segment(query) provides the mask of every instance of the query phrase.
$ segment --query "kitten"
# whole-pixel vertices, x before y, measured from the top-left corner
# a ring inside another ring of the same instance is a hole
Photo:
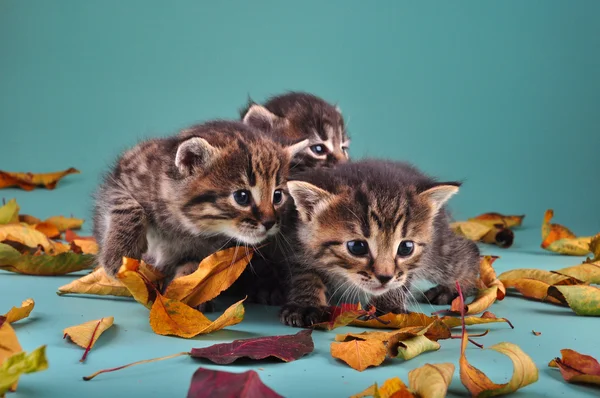
[[[280,314],[281,321],[287,325],[304,327],[323,320],[327,316],[328,292],[345,291],[354,298],[365,298],[381,312],[403,313],[407,311],[405,301],[412,283],[415,279],[426,279],[439,285],[425,292],[427,299],[433,304],[448,304],[456,295],[455,282],[468,292],[475,287],[479,268],[479,250],[475,243],[457,235],[450,230],[444,205],[458,190],[459,184],[436,182],[408,164],[388,161],[367,160],[318,171],[309,171],[297,176],[297,180],[288,182],[288,188],[297,208],[298,216],[295,237],[298,253],[292,264],[292,276],[287,302]]]
[[[98,259],[109,275],[115,275],[122,263],[122,257],[142,258],[169,276],[178,272],[189,273],[196,269],[201,260],[231,242],[244,245],[256,245],[275,235],[279,229],[279,216],[286,199],[286,182],[290,160],[296,152],[305,148],[306,141],[286,148],[269,139],[262,133],[240,122],[214,121],[193,127],[184,135],[145,141],[127,151],[121,156],[96,193],[94,221],[94,234],[99,244]]]
[[[291,167],[291,172],[295,173],[306,169],[324,166],[328,167],[348,161],[348,150],[350,142],[345,126],[344,120],[340,110],[322,99],[311,94],[299,92],[292,92],[270,98],[263,106],[250,100],[248,106],[239,113],[244,123],[258,128],[276,139],[293,142],[308,139],[309,143],[308,147],[294,156]]]

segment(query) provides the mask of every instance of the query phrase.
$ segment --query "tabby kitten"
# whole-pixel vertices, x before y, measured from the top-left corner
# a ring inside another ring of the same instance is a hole
[[[301,140],[308,139],[309,143],[308,147],[294,156],[291,167],[293,173],[309,168],[325,166],[332,166],[336,164],[346,162],[348,158],[348,149],[350,142],[345,126],[343,117],[339,109],[320,98],[311,94],[299,92],[291,92],[270,98],[263,106],[252,101],[239,113],[244,123],[258,128],[278,140],[296,142]]]
[[[433,304],[447,304],[456,296],[455,281],[468,293],[475,286],[479,267],[479,252],[476,244],[453,233],[450,229],[444,205],[458,190],[459,184],[436,182],[408,164],[388,161],[368,160],[341,165],[335,168],[306,172],[298,176],[296,181],[288,181],[288,188],[297,208],[299,218],[296,227],[295,241],[299,249],[292,266],[292,277],[287,303],[279,314],[283,323],[292,326],[304,327],[323,320],[327,316],[328,292],[347,291],[354,299],[358,295],[383,312],[403,313],[407,311],[405,302],[413,280],[424,279],[440,284],[424,293]]]
[[[96,195],[94,222],[94,234],[99,244],[99,261],[110,275],[115,275],[122,262],[122,257],[142,258],[168,275],[178,272],[188,273],[196,269],[200,260],[232,241],[237,244],[255,245],[276,234],[279,228],[279,214],[286,200],[286,182],[290,160],[296,152],[305,148],[306,142],[284,147],[268,138],[262,133],[239,122],[215,121],[193,127],[185,135],[145,141],[124,153],[118,160],[115,167],[105,178]]]

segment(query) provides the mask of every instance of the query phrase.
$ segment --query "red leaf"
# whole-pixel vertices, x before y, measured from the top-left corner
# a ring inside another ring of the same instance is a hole
[[[270,357],[274,357],[286,362],[290,362],[300,358],[314,350],[314,346],[311,334],[312,330],[303,330],[294,335],[273,336],[236,340],[231,343],[218,344],[203,348],[193,348],[190,355],[194,358],[204,358],[218,364],[229,364],[240,358],[245,357],[257,360]]]
[[[252,370],[240,373],[233,373],[222,371],[211,370],[203,368],[199,368],[193,375],[187,398],[210,398],[214,397],[225,398],[284,398],[264,384],[256,372]]]

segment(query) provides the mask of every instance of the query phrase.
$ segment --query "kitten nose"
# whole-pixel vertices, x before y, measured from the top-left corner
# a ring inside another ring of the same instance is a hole
[[[273,220],[269,220],[262,223],[262,224],[267,232],[269,230],[276,224],[276,221]]]
[[[385,275],[375,275],[378,280],[380,281],[382,285],[384,285],[391,280],[393,276]]]

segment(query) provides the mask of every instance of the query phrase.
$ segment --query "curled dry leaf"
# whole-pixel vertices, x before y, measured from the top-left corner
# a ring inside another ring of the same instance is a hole
[[[587,283],[594,284],[600,284],[600,261],[596,261],[592,262],[588,262],[584,263],[574,266],[565,268],[552,272],[557,274],[566,275]]]
[[[67,230],[80,229],[84,223],[84,219],[70,218],[62,216],[54,216],[45,220],[44,222],[54,225],[60,232],[64,232]]]
[[[401,358],[405,360],[409,360],[421,354],[426,352],[439,350],[441,346],[438,342],[429,340],[428,338],[422,335],[411,336],[411,334],[405,334],[399,333],[392,337],[388,342],[387,348],[389,357],[394,358]]]
[[[52,241],[43,233],[28,225],[22,224],[8,224],[4,225],[0,225],[0,242],[9,241],[19,243],[31,248],[35,248],[41,246],[46,253],[51,254],[58,254],[69,250],[68,246],[61,243]]]
[[[525,215],[504,215],[499,213],[493,212],[482,214],[473,218],[468,219],[468,221],[473,221],[485,225],[489,226],[493,226],[499,224],[503,225],[506,228],[511,228],[521,226]]]
[[[63,171],[48,173],[15,172],[0,171],[0,188],[19,187],[27,191],[33,190],[37,186],[44,187],[48,189],[54,189],[60,179],[70,174],[79,173],[81,172],[74,168],[70,168]]]
[[[600,363],[594,358],[590,356],[578,353],[579,352],[569,349],[562,349],[561,352],[562,358],[556,358],[550,362],[549,366],[554,367],[558,367],[563,377],[567,382],[574,383],[583,383],[600,385]]]
[[[558,304],[562,303],[547,294],[549,286],[578,285],[584,282],[572,277],[538,269],[515,269],[501,274],[499,278],[506,288],[513,288],[519,291],[522,295],[526,297]]]
[[[0,269],[12,272],[31,275],[48,276],[62,275],[90,268],[94,261],[94,255],[80,254],[72,252],[64,252],[56,255],[44,254],[32,254],[22,253],[9,245],[0,243]]]
[[[586,316],[600,316],[600,289],[596,287],[586,285],[566,286],[555,286],[557,285],[548,287],[547,295],[555,299],[564,305],[568,305],[577,315]]]
[[[99,247],[95,240],[84,240],[76,239],[71,242],[72,245],[74,245],[79,248],[80,251],[85,254],[97,254],[99,249]]]
[[[157,294],[157,290],[153,283],[163,278],[158,271],[141,261],[129,258],[123,258],[123,263],[117,274],[117,279],[127,288],[134,299],[148,308],[151,308]]]
[[[590,244],[593,237],[578,237],[569,229],[559,224],[552,224],[550,222],[554,215],[553,210],[549,209],[545,213],[541,231],[542,231],[542,240],[541,247],[547,250],[566,255],[584,256],[590,252]]]
[[[104,317],[98,320],[89,321],[79,325],[69,327],[63,330],[64,338],[69,337],[72,342],[85,349],[81,362],[85,360],[88,353],[91,350],[101,334],[112,326],[114,322],[114,317],[110,316],[111,317]]]
[[[119,281],[107,275],[103,267],[99,267],[91,273],[58,288],[57,295],[70,294],[108,295],[112,296],[131,297],[132,296],[128,289]]]
[[[28,354],[24,352],[18,352],[9,357],[0,364],[0,396],[4,396],[7,391],[15,391],[19,379],[22,374],[32,373],[42,371],[48,369],[48,363],[45,354],[46,345],[40,347]]]
[[[330,350],[332,356],[345,362],[353,368],[359,371],[363,371],[371,366],[378,366],[385,360],[387,352],[386,346],[383,342],[376,340],[351,340],[353,341],[338,343],[331,343]]]
[[[219,251],[203,259],[196,271],[189,275],[174,279],[168,286],[164,294],[166,298],[177,300],[194,307],[213,299],[233,284],[243,272],[253,256],[253,251],[250,249],[246,250],[235,247]]]
[[[376,340],[386,342],[393,340],[394,336],[399,335],[403,336],[406,338],[422,335],[426,337],[430,340],[436,341],[442,339],[447,339],[451,337],[450,328],[440,320],[435,319],[432,323],[426,326],[415,326],[402,328],[396,331],[384,332],[380,331],[370,332],[337,334],[334,340],[340,342],[355,340]]]
[[[251,370],[239,373],[235,373],[199,368],[193,375],[190,387],[188,391],[187,398],[209,398],[218,397],[263,398],[284,398],[278,394],[262,382],[259,376],[255,371]]]
[[[492,264],[499,257],[493,256],[482,256],[480,263],[480,283],[483,288],[479,290],[478,294],[472,302],[466,306],[466,314],[469,315],[480,313],[486,310],[497,300],[502,300],[505,296],[506,290],[504,285],[496,276],[496,274]],[[460,303],[460,297],[456,297],[451,304],[451,311],[456,312],[461,312]]]
[[[7,203],[0,207],[0,224],[10,224],[19,222],[19,213],[18,215],[20,209],[15,199],[10,199]]]
[[[532,334],[536,336],[540,336],[542,334],[541,332],[537,332],[533,330],[532,329]]]
[[[272,357],[277,358],[285,362],[290,362],[298,359],[310,353],[315,349],[311,335],[312,330],[303,330],[294,335],[273,336],[236,340],[231,343],[218,344],[203,348],[193,348],[191,351],[191,357],[201,359],[207,359],[217,364],[229,364],[240,358],[249,358],[257,360]]]
[[[33,309],[35,304],[33,299],[29,298],[22,302],[20,307],[13,307],[3,316],[6,318],[6,322],[11,323],[21,320],[29,316]]]
[[[19,217],[19,222],[21,223],[25,223],[30,225],[34,225],[42,222],[42,220],[36,217],[29,215],[23,214],[21,214],[17,217]]]
[[[589,250],[592,252],[593,256],[592,258],[587,260],[586,262],[591,263],[597,262],[600,263],[600,233],[599,233],[592,238],[589,245]]]
[[[450,363],[440,363],[438,364],[426,364],[423,366],[410,371],[408,375],[410,388],[418,397],[435,398],[443,398],[447,395],[447,390],[451,382],[456,367]]]
[[[511,247],[514,240],[514,232],[502,224],[487,225],[474,221],[451,222],[450,226],[454,232],[470,240],[493,244],[503,248]]]

